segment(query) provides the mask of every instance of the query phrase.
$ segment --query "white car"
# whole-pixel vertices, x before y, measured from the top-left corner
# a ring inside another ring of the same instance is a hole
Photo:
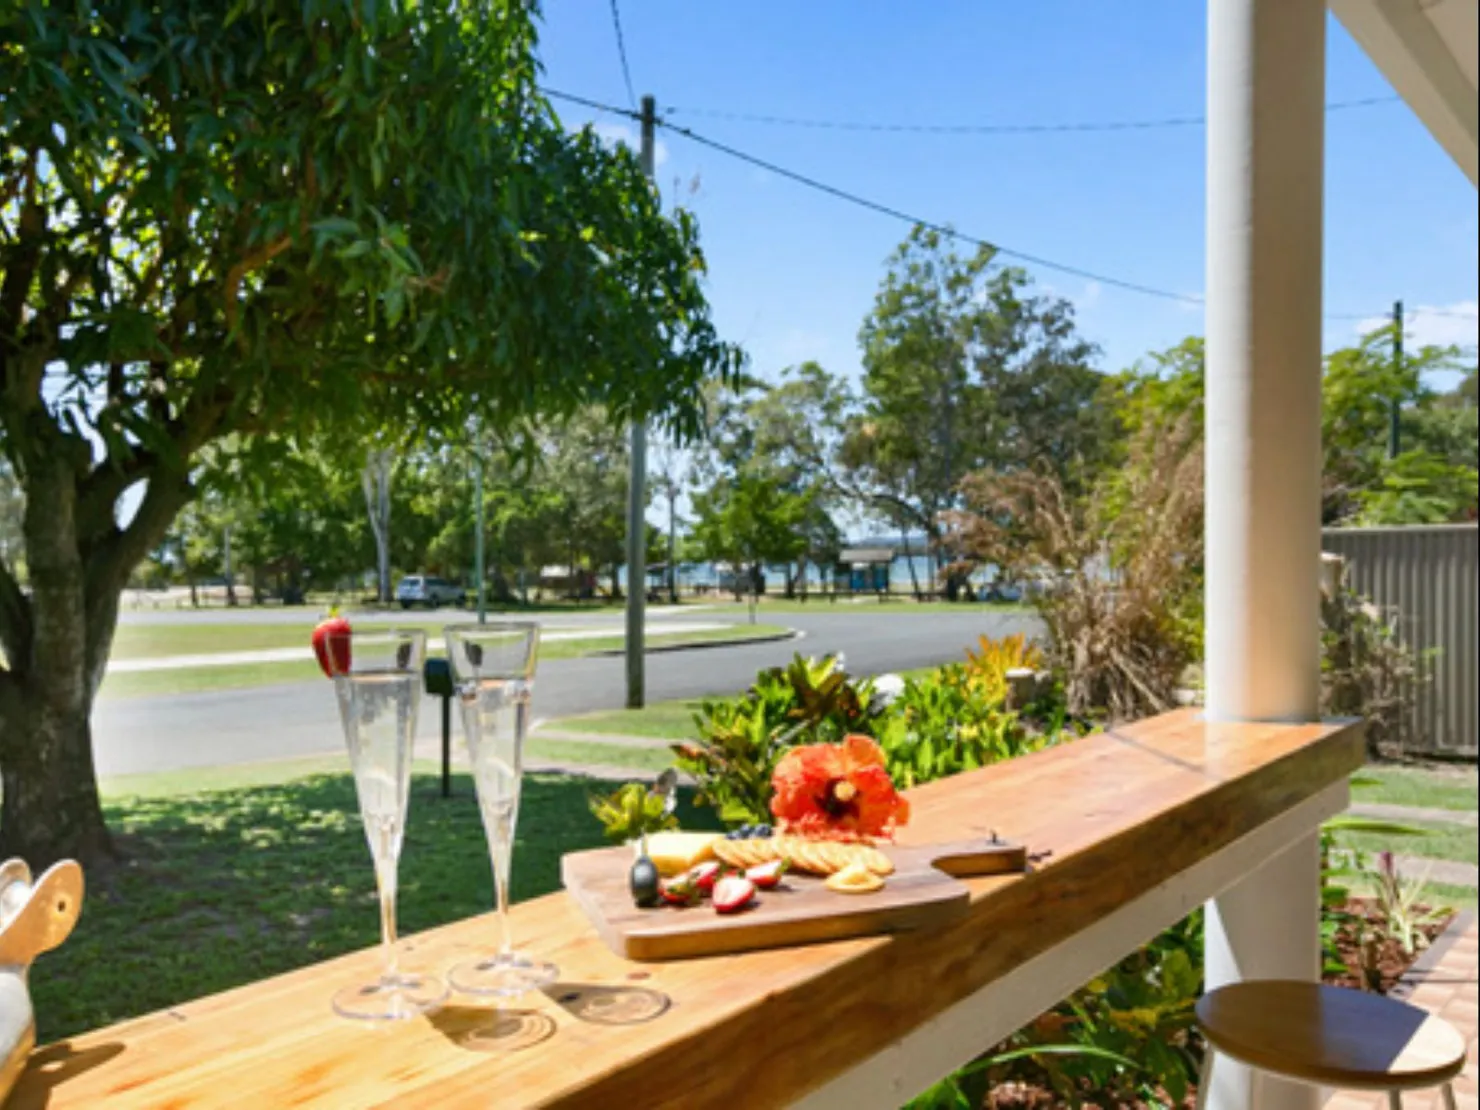
[[[421,575],[403,577],[396,588],[396,598],[403,609],[409,609],[416,605],[423,605],[429,608],[436,608],[444,604],[462,605],[465,601],[465,592],[461,586],[436,577]]]

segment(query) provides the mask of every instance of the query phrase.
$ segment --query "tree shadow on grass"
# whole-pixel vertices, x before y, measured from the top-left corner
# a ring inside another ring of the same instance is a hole
[[[279,784],[178,796],[116,799],[106,806],[109,821],[128,858],[105,875],[91,876],[83,913],[69,942],[39,961],[30,977],[42,1043],[375,944],[379,939],[373,871],[350,774],[312,776]],[[399,920],[403,935],[489,911],[494,896],[486,844],[470,776],[453,777],[453,798],[442,799],[436,775],[415,775],[400,869]],[[559,890],[559,861],[564,853],[603,844],[601,829],[587,808],[589,793],[612,786],[576,777],[534,774],[524,781],[511,889],[516,901]],[[686,827],[714,827],[711,815],[694,811],[687,793],[678,812]]]

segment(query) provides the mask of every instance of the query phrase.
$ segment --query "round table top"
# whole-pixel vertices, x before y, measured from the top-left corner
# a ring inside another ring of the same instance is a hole
[[[1291,1078],[1340,1087],[1399,1088],[1435,1086],[1455,1077],[1464,1067],[1466,1045],[1456,1029],[1442,1019],[1416,1007],[1383,996],[1307,982],[1277,980],[1239,982],[1207,992],[1197,1003],[1197,1019],[1209,1043],[1221,1052],[1250,1065]]]

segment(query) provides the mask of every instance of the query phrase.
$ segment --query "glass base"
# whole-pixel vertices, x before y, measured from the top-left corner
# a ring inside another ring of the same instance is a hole
[[[333,1009],[341,1016],[354,1019],[378,1021],[405,1020],[434,1010],[445,1000],[449,992],[442,980],[434,976],[402,973],[392,978],[383,978],[361,986],[343,988],[333,996]]]
[[[453,988],[465,993],[503,997],[516,997],[539,989],[557,980],[558,971],[552,963],[534,960],[519,953],[508,953],[468,961],[454,967],[448,977]]]

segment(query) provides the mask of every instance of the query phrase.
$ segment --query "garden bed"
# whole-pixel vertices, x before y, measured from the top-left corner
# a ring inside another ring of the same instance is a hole
[[[1352,922],[1335,933],[1335,950],[1346,967],[1342,973],[1329,970],[1322,979],[1332,985],[1361,990],[1371,977],[1376,979],[1379,993],[1389,993],[1416,962],[1456,919],[1456,913],[1445,913],[1417,926],[1426,941],[1416,952],[1407,952],[1395,937],[1375,898],[1349,898],[1335,911]],[[1005,1078],[993,1084],[982,1106],[991,1110],[1047,1110],[1067,1105],[1066,1100],[1046,1083],[1027,1078]],[[1162,1091],[1154,1101],[1118,1097],[1100,1098],[1097,1092],[1083,1090],[1079,1105],[1086,1110],[1153,1110],[1164,1107],[1194,1107],[1196,1091],[1190,1089],[1182,1100],[1175,1100]],[[1056,1013],[1049,1013],[1034,1023],[1039,1027],[1064,1025],[1063,1019]],[[1422,919],[1430,914],[1431,907],[1417,906],[1414,915]],[[991,1055],[1011,1049],[1011,1043],[995,1046]]]

